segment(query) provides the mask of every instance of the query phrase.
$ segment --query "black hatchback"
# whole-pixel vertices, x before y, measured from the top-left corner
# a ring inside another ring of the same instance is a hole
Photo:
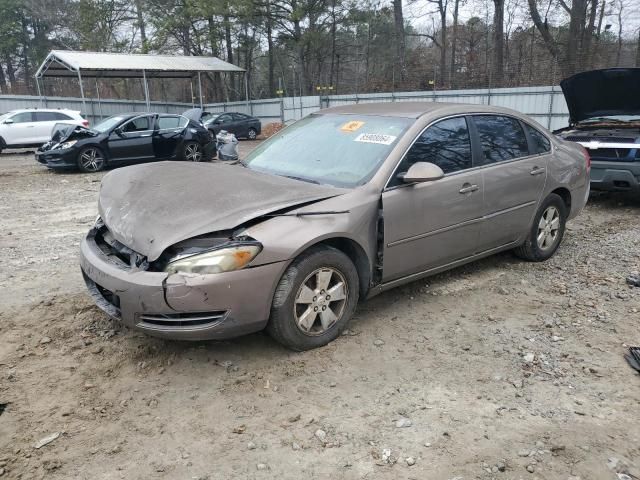
[[[59,124],[54,127],[52,139],[37,150],[35,160],[53,169],[65,169],[76,168],[84,172],[97,172],[109,166],[167,160],[205,161],[214,158],[216,151],[215,143],[211,134],[198,120],[200,112],[198,108],[181,115],[150,113],[132,113],[115,115],[104,120],[91,128],[77,127]]]

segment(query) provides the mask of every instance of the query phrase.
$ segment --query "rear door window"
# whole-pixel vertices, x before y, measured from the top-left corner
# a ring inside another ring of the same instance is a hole
[[[524,127],[528,134],[530,142],[529,148],[531,155],[538,155],[546,153],[550,151],[551,147],[550,142],[547,137],[538,130],[525,123],[524,122]]]
[[[176,115],[161,115],[158,120],[158,128],[161,130],[178,128],[180,123],[180,117]]]
[[[480,141],[482,152],[481,158],[479,160],[479,165],[486,165],[510,160],[529,155],[529,151],[526,137],[523,129],[520,123],[517,119],[510,117],[498,115],[474,115],[473,119]]]
[[[54,121],[65,120],[70,120],[72,119],[68,116],[59,112],[35,112],[35,121],[40,122]]]

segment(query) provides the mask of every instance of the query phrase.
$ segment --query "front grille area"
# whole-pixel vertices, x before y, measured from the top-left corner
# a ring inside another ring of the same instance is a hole
[[[146,258],[116,240],[106,226],[103,225],[96,227],[94,239],[98,247],[103,254],[111,259],[115,263],[122,268],[127,269],[138,268],[146,270],[148,266]]]
[[[165,314],[139,314],[138,319],[142,325],[146,324],[155,327],[162,327],[177,328],[184,327],[188,328],[209,326],[220,322],[224,319],[227,312],[223,311],[215,311],[213,312],[204,312]]]
[[[590,156],[594,159],[598,158],[608,160],[626,160],[629,156],[631,149],[611,148],[599,148],[595,150],[589,150]],[[630,159],[633,160],[633,158]]]
[[[113,292],[101,286],[102,285],[95,284],[97,289],[104,299],[109,303],[117,308],[120,308],[120,300],[118,296]]]
[[[583,142],[594,141],[614,143],[636,143],[636,138],[610,136],[598,135],[570,135],[564,138],[568,141],[579,142]]]

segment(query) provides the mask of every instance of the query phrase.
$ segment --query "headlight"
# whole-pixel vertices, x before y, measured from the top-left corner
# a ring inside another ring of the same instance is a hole
[[[66,149],[71,147],[77,143],[77,140],[71,140],[66,142],[60,143],[54,148],[56,149]]]
[[[181,273],[208,274],[220,273],[238,270],[246,266],[261,251],[261,246],[256,244],[249,245],[240,245],[223,248],[189,256],[178,259],[171,262],[165,267],[164,271],[171,274],[180,272]]]

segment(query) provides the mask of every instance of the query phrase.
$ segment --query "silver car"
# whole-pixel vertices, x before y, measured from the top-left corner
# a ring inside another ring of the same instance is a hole
[[[560,245],[567,221],[576,216],[585,205],[589,191],[589,158],[580,146],[555,137],[526,116],[507,109],[472,104],[408,103],[359,104],[329,109],[302,119],[266,141],[241,162],[187,165],[165,162],[117,169],[104,177],[100,191],[98,220],[81,244],[81,268],[89,290],[98,305],[111,316],[136,329],[165,338],[194,340],[227,338],[265,329],[279,342],[297,351],[323,346],[340,335],[360,301],[394,287],[509,249],[529,262],[550,259]]]

